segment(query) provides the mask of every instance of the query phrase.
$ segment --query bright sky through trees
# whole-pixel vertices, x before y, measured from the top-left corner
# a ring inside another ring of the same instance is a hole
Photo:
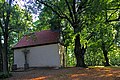
[[[33,1],[34,0],[14,0],[13,4],[17,4],[23,9],[25,9],[25,6],[29,3]],[[40,14],[37,13],[37,9],[36,12],[35,10],[36,14],[32,13],[32,19],[34,23],[37,19],[38,21],[38,15]]]

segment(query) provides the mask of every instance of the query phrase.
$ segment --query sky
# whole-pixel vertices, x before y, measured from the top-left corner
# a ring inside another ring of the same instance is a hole
[[[35,0],[14,0],[14,3],[12,4],[17,4],[23,9],[25,9],[25,6],[23,5],[27,5],[27,2],[31,2]],[[38,12],[35,8],[34,10],[34,13],[30,14],[32,15],[32,19],[34,23],[37,19],[38,20],[39,13]]]

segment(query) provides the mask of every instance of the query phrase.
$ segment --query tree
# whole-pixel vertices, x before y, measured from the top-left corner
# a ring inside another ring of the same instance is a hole
[[[10,1],[8,3],[4,1],[1,6],[2,11],[1,9],[2,13],[0,22],[0,26],[2,31],[4,44],[3,43],[3,48],[0,48],[2,50],[0,50],[2,53],[2,57],[3,61],[2,59],[3,63],[3,71],[4,73],[8,73],[8,59],[7,61],[8,57],[7,59],[8,49],[8,32],[9,28],[7,27],[9,27],[9,23],[11,11],[11,8],[12,0],[8,0]],[[1,44],[1,46],[2,46],[2,45]]]
[[[53,29],[59,29],[63,35],[65,44],[66,45],[66,49],[70,50],[65,52],[74,52],[76,57],[76,66],[86,67],[84,60],[84,55],[88,47],[90,47],[90,45],[94,43],[100,50],[96,51],[96,52],[105,54],[104,56],[106,57],[106,53],[107,53],[108,56],[109,48],[110,50],[112,45],[113,46],[114,35],[111,35],[113,31],[114,32],[115,29],[111,29],[115,27],[113,26],[109,26],[110,24],[112,25],[117,23],[113,22],[114,21],[118,21],[119,19],[118,11],[119,7],[119,2],[118,2],[115,0],[74,0],[51,0],[53,1],[47,0],[37,0],[36,2],[39,9],[41,9],[40,11],[40,15],[39,18],[41,19],[35,22],[34,23],[34,27],[31,28],[32,32],[33,30],[40,31],[38,30]],[[29,2],[30,4],[28,8],[32,9],[32,11],[36,10],[36,6],[32,6],[35,8],[31,8],[31,7],[32,3],[34,5],[34,3],[30,1]],[[97,42],[95,43],[90,40],[91,38],[96,39]],[[107,59],[108,58],[105,58],[107,64],[109,63]],[[73,40],[75,44],[74,46],[73,44]],[[93,56],[96,58],[96,57],[94,54]],[[25,21],[21,19],[21,21]],[[108,50],[106,51],[106,47]],[[73,57],[74,57],[73,53],[72,56]],[[12,22],[16,23],[15,21]],[[68,49],[71,48],[72,50]],[[27,26],[25,29],[27,28],[28,30]],[[95,35],[97,36],[95,37],[94,35]],[[94,36],[94,37],[92,38],[92,36]],[[110,27],[112,28],[107,28]],[[26,30],[25,33],[27,32]],[[102,36],[105,35],[107,36]],[[92,51],[94,48],[93,46],[93,48]],[[72,49],[75,48],[74,50]],[[108,47],[109,45],[110,47]],[[97,49],[96,47],[95,49]],[[27,4],[26,5],[27,7]],[[36,14],[36,11],[35,12]]]
[[[109,29],[111,28],[107,29],[109,38],[106,40],[109,40],[109,41],[105,42],[107,41],[102,39],[104,38],[103,37],[104,33],[101,33],[102,42],[100,43],[102,44],[101,47],[102,50],[105,58],[106,63],[105,61],[105,66],[110,66],[108,57],[108,53],[110,48],[115,42],[118,36],[117,34],[119,33],[117,29],[113,27],[116,26],[114,23],[112,23],[114,20],[117,25],[116,21],[119,21],[120,19],[120,12],[119,14],[120,6],[120,1],[114,0],[110,1],[107,1],[106,4],[107,5],[103,7],[105,7],[104,11],[105,9],[104,13],[105,11],[105,18],[104,16],[105,22],[107,26],[106,29],[108,27],[112,27],[114,28],[112,29],[117,31],[115,35],[115,32],[113,36],[112,33],[113,35],[112,31],[109,33],[110,30]],[[111,26],[112,25],[114,26]]]
[[[85,18],[84,15],[87,11],[87,10],[90,11],[91,9],[94,13],[96,11],[93,11],[92,8],[94,7],[98,8],[96,7],[100,6],[99,2],[101,1],[95,0],[96,1],[90,0],[69,0],[71,1],[66,0],[58,1],[54,0],[56,1],[52,0],[54,1],[42,0],[37,0],[36,3],[40,5],[42,4],[47,7],[51,9],[53,11],[53,15],[55,13],[57,15],[62,19],[64,19],[68,21],[71,25],[73,29],[75,36],[76,34],[75,39],[75,47],[74,51],[76,59],[76,64],[77,62],[76,66],[79,67],[86,67],[85,63],[84,62],[84,55],[86,51],[87,48],[85,46],[87,45],[83,45],[80,41],[81,40],[80,38],[80,34],[83,29],[84,29],[85,25],[82,24],[86,24]]]
[[[105,66],[110,66],[109,61],[108,54],[111,49],[111,48],[114,44],[116,42],[114,42],[116,39],[117,37],[115,32],[114,34],[114,31],[118,31],[114,28],[117,22],[115,21],[119,21],[119,8],[120,10],[119,6],[119,2],[115,0],[112,0],[108,1],[104,0],[102,3],[101,9],[102,8],[98,15],[93,19],[96,20],[94,24],[96,24],[96,26],[97,27],[93,28],[96,34],[96,37],[93,38],[97,40],[98,48],[99,49],[101,49],[105,59]]]
[[[0,71],[2,71],[2,63],[3,65],[2,56],[2,50],[1,52],[2,45],[1,47],[2,43],[1,40],[2,42],[1,35],[0,36]]]
[[[8,65],[9,64],[8,61],[10,57],[9,56],[11,51],[8,51],[12,48],[10,48],[12,44],[12,42],[9,42],[12,40],[14,44],[14,40],[11,39],[18,39],[14,36],[16,33],[18,37],[19,40],[20,37],[26,33],[31,32],[29,31],[33,31],[29,29],[31,29],[32,22],[32,18],[30,14],[25,10],[21,9],[17,4],[11,4],[13,3],[12,0],[9,0],[9,2],[4,1],[0,2],[1,6],[0,4],[1,9],[0,7],[1,11],[0,18],[0,34],[1,32],[0,39],[0,50],[2,57],[2,63],[3,73],[7,73],[9,72]],[[13,35],[9,35],[11,34],[15,34]]]

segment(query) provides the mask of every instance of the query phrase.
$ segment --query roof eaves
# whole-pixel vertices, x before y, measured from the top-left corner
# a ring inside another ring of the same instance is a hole
[[[25,46],[17,47],[13,47],[12,50],[17,49],[26,48],[30,47],[41,46],[54,44],[61,43],[59,41],[57,42],[48,43],[42,44],[33,45]]]

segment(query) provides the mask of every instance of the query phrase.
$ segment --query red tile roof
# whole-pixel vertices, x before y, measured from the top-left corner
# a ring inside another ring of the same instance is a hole
[[[48,30],[44,30],[44,31],[32,33],[28,35],[25,35],[13,48],[13,49],[26,47],[35,46],[47,44],[58,43],[59,41],[59,32]]]

